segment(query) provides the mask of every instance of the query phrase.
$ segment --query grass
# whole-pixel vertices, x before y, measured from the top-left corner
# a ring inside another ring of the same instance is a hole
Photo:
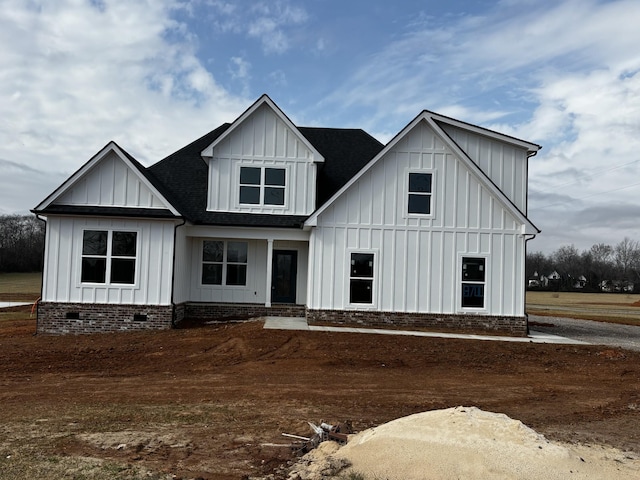
[[[563,292],[551,292],[529,291],[526,295],[526,313],[544,316],[556,316],[601,321],[612,323],[635,325],[640,325],[640,294],[617,294],[595,293]]]
[[[0,301],[16,301],[33,302],[40,297],[42,276],[42,272],[35,272],[33,273],[4,273],[0,274]]]

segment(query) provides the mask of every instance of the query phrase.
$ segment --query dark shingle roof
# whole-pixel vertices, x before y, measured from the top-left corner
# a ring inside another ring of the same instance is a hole
[[[207,165],[200,155],[203,150],[212,143],[229,128],[230,124],[226,123],[165,158],[147,169],[147,177],[174,207],[187,219],[196,224],[277,227],[300,228],[306,219],[306,216],[211,212],[206,210],[207,200],[208,174]],[[345,184],[370,160],[384,148],[382,144],[363,130],[299,127],[300,131],[325,159],[324,163],[318,164],[316,207],[320,207],[325,202]]]
[[[325,162],[319,165],[317,181],[316,202],[317,209],[321,206],[343,186],[376,155],[381,151],[384,145],[361,129],[346,129],[299,127],[299,130],[325,158]]]

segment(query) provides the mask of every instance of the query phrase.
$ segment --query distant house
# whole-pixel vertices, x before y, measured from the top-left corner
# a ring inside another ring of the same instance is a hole
[[[579,277],[573,279],[573,283],[572,288],[577,289],[584,289],[587,284],[587,279],[584,275],[580,275]]]
[[[527,326],[524,306],[526,241],[540,232],[526,216],[528,160],[540,149],[538,145],[428,111],[421,112],[385,146],[358,129],[311,128],[296,126],[266,94],[230,124],[224,124],[148,168],[111,141],[32,211],[47,220],[44,280],[38,314],[38,332],[57,333],[169,328],[187,317],[219,319],[271,315],[305,316],[309,322],[377,325],[428,326],[498,330],[526,334]]]

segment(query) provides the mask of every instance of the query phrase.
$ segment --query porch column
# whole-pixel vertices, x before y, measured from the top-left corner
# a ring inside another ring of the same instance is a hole
[[[272,274],[273,252],[273,239],[267,239],[267,254],[266,277],[266,297],[265,307],[271,307],[272,285]]]

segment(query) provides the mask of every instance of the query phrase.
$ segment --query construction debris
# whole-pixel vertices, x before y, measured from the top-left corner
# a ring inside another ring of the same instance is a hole
[[[316,448],[321,443],[327,441],[333,441],[341,445],[345,445],[348,440],[348,434],[353,433],[350,422],[345,422],[335,426],[322,422],[318,426],[311,422],[307,422],[314,433],[312,437],[305,437],[286,433],[282,433],[282,436],[298,440],[292,443],[291,448],[293,452],[300,455],[308,452]]]

